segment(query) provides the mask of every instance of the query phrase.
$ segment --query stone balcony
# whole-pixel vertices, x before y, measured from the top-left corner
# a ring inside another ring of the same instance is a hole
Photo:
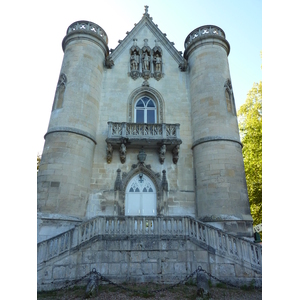
[[[180,124],[171,124],[161,123],[157,124],[139,123],[113,122],[108,122],[108,136],[106,140],[107,146],[107,162],[110,163],[112,159],[112,153],[114,149],[119,151],[121,163],[124,163],[126,159],[126,149],[133,148],[139,149],[143,148],[150,149],[157,149],[161,165],[164,162],[166,151],[171,151],[173,156],[173,163],[176,164],[178,160],[179,148],[182,141],[180,138],[180,131],[179,133]]]

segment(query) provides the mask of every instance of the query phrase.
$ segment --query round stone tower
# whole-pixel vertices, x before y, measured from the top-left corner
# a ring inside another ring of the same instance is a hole
[[[96,24],[86,21],[79,21],[70,25],[62,44],[64,56],[54,99],[48,130],[45,136],[45,142],[39,170],[37,187],[38,191],[38,211],[42,213],[48,213],[79,217],[84,217],[90,184],[94,150],[96,143],[96,130],[99,118],[99,110],[102,81],[105,59],[108,55],[108,39],[104,30]]]
[[[224,31],[216,26],[208,25],[197,28],[188,35],[185,41],[185,51],[184,56],[188,63],[189,69],[193,140],[192,146],[194,159],[196,194],[196,214],[197,218],[238,236],[253,237],[252,224],[244,168],[242,152],[242,145],[240,141],[236,112],[227,57],[230,51],[230,46],[225,37]]]

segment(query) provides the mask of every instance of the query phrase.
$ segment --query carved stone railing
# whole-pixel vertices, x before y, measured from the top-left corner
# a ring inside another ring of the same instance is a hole
[[[187,37],[184,44],[185,45],[185,49],[191,44],[193,40],[199,37],[203,37],[207,35],[207,37],[210,35],[215,36],[219,36],[224,38],[225,39],[226,37],[224,31],[220,28],[216,26],[212,25],[206,25],[197,28],[190,33]]]
[[[92,22],[88,21],[79,21],[75,22],[70,25],[67,30],[67,34],[68,34],[74,31],[85,31],[94,33],[98,35],[108,44],[108,38],[106,32],[98,25]]]
[[[151,139],[180,139],[179,129],[181,124],[168,124],[164,123],[156,124],[140,123],[112,122],[108,122],[108,138],[119,138],[119,137],[132,139],[135,138],[140,138],[145,137]]]
[[[157,149],[160,156],[160,162],[163,163],[166,150],[172,151],[173,157],[173,162],[177,163],[178,159],[179,145],[183,142],[180,138],[180,124],[171,124],[161,123],[157,124],[139,123],[113,122],[108,122],[108,135],[106,140],[107,144],[107,162],[110,163],[112,158],[112,154],[113,148],[120,150],[120,158],[122,163],[125,163],[126,149],[131,147],[134,148],[141,148],[141,147]]]
[[[259,272],[262,270],[262,246],[237,237],[188,216],[181,217],[177,216],[171,217],[161,217],[147,216],[143,217],[137,216],[114,216],[100,217],[100,216],[82,223],[71,230],[45,241],[38,243],[37,248],[37,259],[38,265],[78,247],[83,244],[98,236],[114,238],[129,236],[142,236],[146,238],[151,236],[164,237],[179,237],[188,238],[199,245],[214,253],[233,260],[242,264],[246,263],[250,264],[252,268]]]

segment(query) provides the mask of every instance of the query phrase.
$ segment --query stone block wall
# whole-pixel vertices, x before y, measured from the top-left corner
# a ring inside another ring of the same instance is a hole
[[[246,267],[236,263],[232,260],[216,255],[211,248],[209,252],[205,247],[201,247],[192,241],[181,237],[172,237],[174,238],[160,236],[146,237],[125,237],[117,239],[113,237],[103,239],[100,237],[90,241],[79,248],[70,253],[65,254],[39,267],[38,274],[38,290],[45,290],[64,285],[67,280],[73,280],[81,278],[94,269],[102,275],[116,283],[123,283],[127,282],[136,283],[150,282],[168,284],[173,284],[178,282],[194,271],[200,266],[208,273],[224,281],[230,282],[236,285],[249,284],[254,278],[256,285],[261,286],[261,275]],[[217,282],[213,278],[212,282]]]

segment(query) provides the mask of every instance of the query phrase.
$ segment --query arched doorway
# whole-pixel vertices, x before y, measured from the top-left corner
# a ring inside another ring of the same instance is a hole
[[[156,205],[156,189],[153,183],[149,177],[142,173],[139,173],[130,180],[126,188],[125,201],[125,215],[132,216],[156,216],[157,212]]]

